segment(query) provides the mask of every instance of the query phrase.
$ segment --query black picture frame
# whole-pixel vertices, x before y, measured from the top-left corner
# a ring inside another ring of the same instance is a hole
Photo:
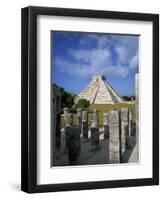
[[[21,85],[21,155],[21,190],[29,193],[63,191],[72,190],[95,189],[105,188],[126,187],[136,186],[159,185],[159,14],[132,13],[124,12],[103,11],[95,10],[69,9],[63,8],[38,7],[32,6],[22,9],[21,16],[21,78],[22,76]],[[92,18],[115,19],[146,21],[151,21],[153,24],[153,178],[145,178],[125,180],[102,181],[69,183],[41,185],[37,185],[37,120],[37,15],[61,16],[82,17]]]

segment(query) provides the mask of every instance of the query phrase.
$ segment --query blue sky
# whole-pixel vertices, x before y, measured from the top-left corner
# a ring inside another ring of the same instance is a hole
[[[132,35],[123,35],[95,33],[64,32],[52,32],[51,49],[52,47],[52,81],[58,85],[64,87],[66,91],[72,92],[77,94],[86,87],[91,80],[92,75],[104,75],[107,81],[121,96],[126,95],[135,95],[135,74],[138,70],[138,59],[139,37]]]

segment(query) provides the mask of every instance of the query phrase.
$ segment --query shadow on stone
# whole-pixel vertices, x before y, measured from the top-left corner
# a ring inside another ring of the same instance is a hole
[[[135,149],[136,141],[136,137],[134,136],[130,136],[129,141],[130,139],[130,143],[128,147],[122,155],[121,163],[128,163],[130,158],[131,158],[131,156],[133,153],[134,147]],[[132,162],[137,162],[136,158],[133,156],[134,161],[133,159]]]

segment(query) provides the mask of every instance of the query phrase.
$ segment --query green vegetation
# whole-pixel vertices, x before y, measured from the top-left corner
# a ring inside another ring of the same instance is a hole
[[[135,100],[135,96],[123,96],[122,98],[126,101],[131,101]]]
[[[74,105],[74,96],[71,94],[65,91],[62,91],[61,94],[61,108],[67,107],[70,108]]]
[[[65,107],[72,108],[73,104],[74,106],[74,101],[75,95],[64,90],[65,89],[61,87],[56,85],[55,83],[53,86],[53,87],[58,88],[56,89],[60,92],[61,96],[61,108],[63,109]]]
[[[88,101],[85,99],[80,99],[76,105],[75,106],[76,110],[78,108],[83,108],[81,109],[88,108],[90,104],[89,101]]]

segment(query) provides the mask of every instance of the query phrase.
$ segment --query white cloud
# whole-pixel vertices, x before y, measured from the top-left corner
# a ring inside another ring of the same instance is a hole
[[[104,48],[108,46],[110,42],[109,38],[106,36],[102,36],[98,38],[97,43],[98,47],[100,48]]]
[[[86,65],[78,64],[68,61],[67,61],[59,58],[55,60],[55,63],[57,67],[59,70],[59,71],[63,72],[67,72],[68,74],[73,75],[80,77],[85,77],[93,74],[91,70],[90,68],[89,70],[89,65]]]
[[[80,61],[89,62],[90,58],[90,50],[87,50],[83,49],[77,50],[69,49],[68,51],[71,56],[77,61]]]
[[[82,37],[80,41],[81,48],[77,49],[68,49],[68,53],[71,59],[65,59],[58,57],[55,61],[58,70],[69,73],[70,75],[74,75],[80,77],[92,76],[93,74],[97,74],[112,75],[120,77],[127,77],[128,73],[133,72],[137,69],[138,65],[138,58],[137,54],[138,50],[138,38],[136,37],[134,38],[131,36],[124,37],[124,36],[113,35],[108,37],[107,35],[89,34],[89,35]],[[113,51],[115,52],[114,58],[113,60]],[[91,44],[94,44],[92,48],[91,49]],[[90,45],[88,50],[88,44]],[[116,61],[115,59],[116,55]]]
[[[122,77],[126,77],[129,71],[127,67],[125,66],[107,66],[107,65],[104,67],[97,67],[97,68],[93,66],[89,65],[75,64],[71,62],[67,61],[64,61],[60,59],[57,59],[56,62],[56,64],[61,72],[67,72],[68,74],[77,76],[83,78],[81,77],[86,77],[91,76],[95,74],[111,75]]]
[[[97,47],[100,48],[104,48],[108,46],[110,42],[110,40],[108,36],[104,34],[105,35],[93,34],[88,34],[87,36],[83,36],[85,37],[81,39],[80,42],[81,46],[88,47],[88,45],[93,44],[91,43],[96,43]]]
[[[130,61],[129,67],[134,71],[137,69],[138,65],[138,56],[136,53],[135,57],[134,55]]]
[[[76,61],[82,61],[86,63],[88,63],[92,66],[97,68],[101,66],[101,67],[105,65],[107,62],[107,66],[108,65],[110,58],[111,60],[110,56],[110,52],[106,49],[97,49],[87,50],[83,49],[77,50],[69,49],[69,53],[75,60]]]
[[[115,52],[116,52],[118,56],[117,61],[119,64],[123,64],[128,62],[128,53],[127,48],[126,48],[122,46],[116,46],[115,48]]]

